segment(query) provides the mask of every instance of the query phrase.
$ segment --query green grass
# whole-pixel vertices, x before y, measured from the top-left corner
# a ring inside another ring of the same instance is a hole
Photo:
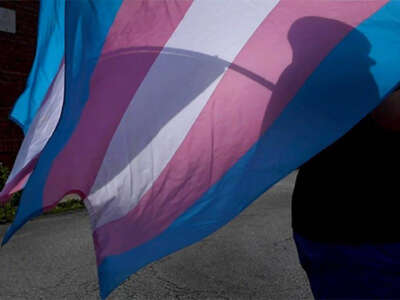
[[[21,192],[19,192],[14,194],[10,200],[4,204],[0,204],[0,224],[9,223],[7,222],[12,222],[16,214],[21,195]],[[72,196],[67,196],[65,200],[59,203],[51,210],[44,214],[56,214],[74,210],[83,209],[84,205],[82,201],[78,198],[71,195]],[[0,162],[0,188],[2,189],[10,173],[9,168],[5,167]]]

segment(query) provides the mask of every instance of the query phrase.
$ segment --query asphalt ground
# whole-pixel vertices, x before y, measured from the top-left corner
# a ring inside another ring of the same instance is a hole
[[[293,241],[290,225],[290,200],[296,174],[292,173],[257,200],[239,216],[219,231],[198,243],[173,254],[144,268],[131,277],[110,295],[109,299],[276,299],[312,299],[307,280],[299,264]],[[89,222],[86,212],[82,210],[66,214],[40,217],[26,224],[7,245],[0,249],[0,299],[99,299],[96,265]],[[0,236],[4,235],[7,226],[0,225]]]

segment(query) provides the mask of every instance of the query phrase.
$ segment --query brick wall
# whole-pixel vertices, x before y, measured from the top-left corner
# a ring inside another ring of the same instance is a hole
[[[8,116],[12,108],[15,101],[24,89],[27,77],[31,68],[35,53],[38,14],[39,8],[39,1],[29,0],[0,0],[0,7],[16,10],[16,34],[0,31],[0,161],[11,167],[23,137],[22,132],[19,127],[9,120]]]

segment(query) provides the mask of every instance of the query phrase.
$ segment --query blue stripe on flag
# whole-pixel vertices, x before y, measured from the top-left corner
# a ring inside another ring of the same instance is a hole
[[[64,53],[64,28],[65,0],[41,0],[40,9],[36,55],[30,74],[27,80],[26,88],[17,101],[9,117],[19,125],[26,134],[32,121],[45,98],[47,92],[59,69]]]
[[[42,213],[43,190],[53,161],[65,145],[71,136],[78,122],[89,95],[89,84],[92,72],[93,72],[110,28],[123,0],[83,0],[81,1],[67,1],[65,13],[66,21],[66,50],[65,54],[66,68],[66,80],[64,105],[58,126],[42,152],[34,171],[29,179],[24,190],[15,219],[4,236],[3,243],[4,245],[20,227],[31,218]]]
[[[102,298],[106,298],[108,294],[130,275],[147,264],[202,239],[215,231],[228,222],[271,186],[307,160],[340,137],[382,100],[398,82],[400,77],[400,26],[391,27],[393,20],[399,20],[400,12],[400,0],[390,2],[351,33],[330,53],[308,80],[278,119],[254,146],[211,188],[191,207],[184,213],[160,235],[146,243],[119,255],[106,257],[99,267],[99,278]],[[359,53],[354,53],[352,61],[348,60],[350,52],[368,50],[368,40],[372,47],[369,53],[369,58],[377,62],[372,68],[368,56],[359,57]],[[354,86],[354,78],[358,78],[358,84]]]

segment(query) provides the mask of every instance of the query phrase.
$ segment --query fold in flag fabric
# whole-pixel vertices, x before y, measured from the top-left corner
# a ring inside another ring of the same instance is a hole
[[[4,242],[29,219],[53,207],[67,194],[76,193],[84,200],[90,216],[96,253],[101,294],[103,299],[131,274],[151,262],[202,239],[227,223],[276,182],[339,138],[379,104],[400,82],[400,1],[376,0],[369,1],[305,0],[195,0],[175,1],[84,0],[65,2],[65,63],[59,70],[59,77],[65,69],[65,87],[54,80],[51,95],[63,91],[64,101],[58,123],[37,159],[37,163],[26,185],[15,220],[5,235]],[[43,108],[43,112],[46,116],[54,112]],[[54,97],[54,102],[62,101],[61,97]],[[32,135],[42,134],[42,128]]]
[[[11,113],[10,118],[18,124],[25,133],[25,138],[21,146],[11,173],[0,195],[0,203],[7,201],[12,194],[22,189],[30,175],[37,161],[38,156],[54,130],[59,118],[63,101],[64,87],[64,71],[63,67],[64,45],[64,32],[65,0],[42,0],[40,6],[37,46],[35,58],[32,69],[28,78],[26,89],[17,101]]]
[[[24,132],[27,133],[28,129],[41,105],[44,100],[50,86],[56,75],[63,57],[65,47],[64,43],[65,37],[64,33],[65,17],[65,0],[42,0],[40,4],[39,25],[37,39],[37,46],[36,53],[32,69],[27,80],[27,85],[25,90],[16,103],[11,113],[10,118],[20,125]]]

